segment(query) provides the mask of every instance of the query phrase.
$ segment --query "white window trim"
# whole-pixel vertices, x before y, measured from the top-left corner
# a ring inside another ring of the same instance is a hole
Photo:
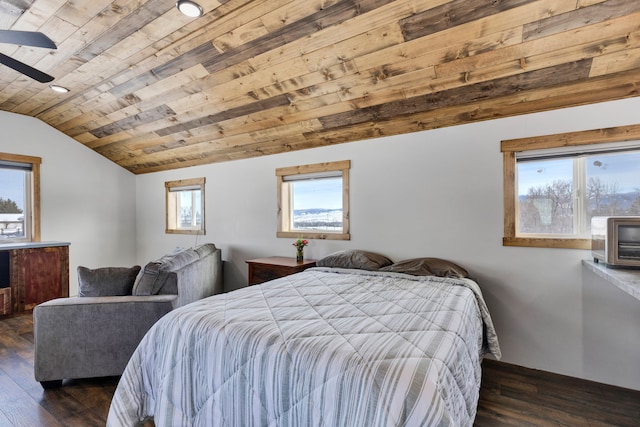
[[[340,161],[307,165],[280,168],[276,169],[277,187],[278,228],[276,235],[280,238],[298,238],[302,233],[306,239],[350,240],[349,203],[349,178],[350,160]],[[284,183],[293,177],[312,174],[320,174],[335,171],[339,171],[342,176],[342,192],[343,196],[342,205],[342,219],[343,225],[342,232],[307,232],[293,231],[289,230],[290,218],[290,196],[285,189]]]
[[[503,155],[503,177],[504,229],[503,246],[510,246],[584,249],[591,249],[591,240],[583,238],[529,237],[520,237],[516,235],[518,214],[517,210],[516,153],[529,152],[536,150],[559,149],[563,147],[573,148],[573,152],[579,147],[588,147],[594,149],[597,144],[622,142],[640,140],[640,124],[584,131],[507,140],[501,141],[501,151]]]

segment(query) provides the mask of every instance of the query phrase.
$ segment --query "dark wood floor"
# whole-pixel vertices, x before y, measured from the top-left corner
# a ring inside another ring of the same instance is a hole
[[[526,368],[490,360],[484,360],[482,385],[478,410],[474,426],[586,426],[593,427],[616,426],[640,427],[640,391],[636,391]]]
[[[475,426],[485,427],[516,426],[587,426],[592,427],[615,426],[640,426],[640,392],[600,384],[529,369],[485,359],[483,363],[483,383]],[[63,387],[45,392],[33,377],[33,329],[31,313],[8,318],[0,319],[0,426],[23,426],[27,427],[46,426],[104,426],[111,399],[119,378],[112,378],[65,381]]]
[[[35,381],[33,371],[33,326],[31,313],[0,320],[0,426],[18,426],[33,427],[42,426],[53,427],[58,426],[73,427],[104,426],[111,398],[117,384],[118,378],[66,381],[63,387],[45,392],[39,383]]]

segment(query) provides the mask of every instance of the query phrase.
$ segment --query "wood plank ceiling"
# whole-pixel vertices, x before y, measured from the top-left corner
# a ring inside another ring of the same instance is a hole
[[[0,24],[5,29],[42,31],[56,42],[57,50],[0,45],[0,51],[56,77],[54,83],[72,90],[62,95],[6,67],[0,67],[0,109],[36,117],[136,174],[231,160],[454,125],[476,121],[640,95],[640,0],[201,0],[206,15],[192,20],[175,9],[175,0],[0,0]]]

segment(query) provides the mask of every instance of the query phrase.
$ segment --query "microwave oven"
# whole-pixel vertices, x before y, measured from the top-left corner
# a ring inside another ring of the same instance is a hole
[[[601,216],[599,217],[593,217],[591,221],[592,243],[592,255],[595,262],[602,262],[611,267],[635,267],[640,268],[640,216]]]

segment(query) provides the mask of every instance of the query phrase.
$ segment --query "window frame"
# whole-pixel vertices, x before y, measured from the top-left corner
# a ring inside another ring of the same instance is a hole
[[[25,232],[25,237],[17,239],[7,239],[2,241],[2,243],[27,242],[41,242],[41,213],[40,190],[40,167],[42,160],[40,157],[30,156],[0,152],[0,161],[31,164],[30,193],[29,201],[30,205],[30,209],[24,208],[29,211],[30,219],[30,237]]]
[[[277,211],[278,223],[276,235],[279,238],[297,238],[302,235],[307,239],[346,240],[350,240],[349,187],[349,172],[351,163],[350,160],[339,161],[296,166],[279,168],[276,169],[277,193]],[[293,231],[289,229],[291,209],[290,204],[290,195],[285,188],[285,177],[300,175],[319,173],[324,172],[340,172],[342,180],[342,232],[335,232]]]
[[[168,234],[206,235],[205,206],[205,189],[206,179],[202,177],[200,178],[196,178],[180,180],[170,181],[165,182],[165,233]],[[175,210],[175,206],[170,206],[170,193],[174,192],[181,187],[199,187],[201,194],[201,221],[200,228],[196,229],[185,229],[177,228],[177,217],[175,220],[176,224],[175,227],[170,223],[174,221],[172,216],[170,215],[170,211]]]
[[[598,144],[640,140],[640,124],[565,133],[506,140],[501,141],[501,151],[503,155],[503,187],[504,217],[504,229],[503,246],[538,247],[547,248],[582,249],[591,250],[591,240],[583,238],[533,237],[520,237],[516,236],[518,214],[517,209],[516,156],[517,152],[565,147],[577,147]]]

